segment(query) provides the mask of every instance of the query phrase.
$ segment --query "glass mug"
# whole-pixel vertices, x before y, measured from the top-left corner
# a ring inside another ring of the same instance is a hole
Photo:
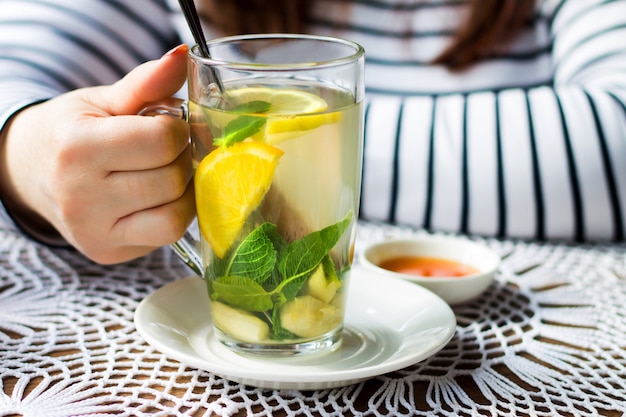
[[[337,38],[303,35],[270,34],[227,37],[206,42],[211,58],[200,57],[198,46],[191,48],[189,55],[187,111],[183,115],[190,125],[197,215],[197,222],[181,240],[171,245],[177,254],[206,281],[214,333],[221,342],[236,351],[270,355],[294,355],[338,348],[341,338],[359,207],[363,145],[364,51],[358,44]],[[177,113],[166,109],[150,108],[149,113]]]

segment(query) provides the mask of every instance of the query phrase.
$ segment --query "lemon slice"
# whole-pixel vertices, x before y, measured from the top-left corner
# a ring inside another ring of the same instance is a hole
[[[239,105],[253,101],[265,101],[271,104],[268,114],[273,115],[286,114],[295,115],[324,112],[328,107],[326,101],[317,95],[302,90],[264,87],[245,87],[240,89],[229,90],[226,94],[227,99],[231,102]]]
[[[228,100],[238,105],[255,101],[262,101],[270,103],[270,109],[266,114],[268,118],[264,129],[251,137],[255,140],[262,141],[270,144],[274,144],[301,136],[307,132],[325,124],[337,122],[340,118],[340,113],[336,112],[326,113],[328,105],[324,99],[314,94],[302,90],[262,87],[247,87],[231,90],[227,94]]]
[[[238,238],[249,215],[258,207],[271,185],[276,167],[283,151],[270,145],[260,142],[241,142],[225,148],[217,148],[207,155],[197,167],[194,180],[199,229],[217,256],[222,258]]]

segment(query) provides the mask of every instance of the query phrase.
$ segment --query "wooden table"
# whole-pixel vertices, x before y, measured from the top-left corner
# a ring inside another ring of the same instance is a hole
[[[574,245],[507,241],[473,238],[497,251],[504,258],[495,283],[480,297],[469,303],[453,308],[458,323],[453,339],[435,355],[412,366],[353,385],[317,391],[263,390],[226,380],[206,371],[185,365],[149,346],[137,332],[132,319],[138,303],[150,293],[190,273],[167,247],[141,259],[117,266],[95,266],[73,251],[47,248],[10,231],[0,231],[0,416],[73,416],[96,415],[135,416],[217,415],[228,416],[383,416],[478,415],[483,416],[626,415],[626,244]],[[366,244],[390,237],[404,237],[424,233],[407,228],[360,223],[356,252],[358,256]]]

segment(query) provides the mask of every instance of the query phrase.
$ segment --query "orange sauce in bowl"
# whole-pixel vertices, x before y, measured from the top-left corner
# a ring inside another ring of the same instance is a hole
[[[480,272],[477,268],[459,262],[446,259],[430,257],[416,257],[409,256],[405,257],[397,257],[386,260],[378,264],[379,267],[392,271],[405,274],[427,277],[461,277],[474,274]]]

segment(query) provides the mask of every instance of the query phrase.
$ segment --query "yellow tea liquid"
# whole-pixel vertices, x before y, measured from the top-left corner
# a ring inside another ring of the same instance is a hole
[[[195,189],[203,256],[214,324],[227,336],[242,342],[275,344],[301,342],[340,331],[345,309],[345,290],[349,276],[354,230],[358,213],[362,151],[361,107],[348,92],[325,86],[300,85],[290,81],[272,85],[228,85],[224,98],[208,97],[209,106],[190,102],[190,120],[194,137]]]

